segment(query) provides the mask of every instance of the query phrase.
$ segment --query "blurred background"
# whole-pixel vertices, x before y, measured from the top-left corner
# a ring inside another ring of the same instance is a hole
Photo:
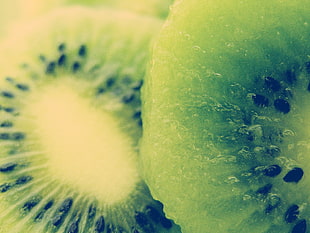
[[[123,9],[127,9],[131,11],[146,15],[155,16],[160,18],[164,18],[168,15],[169,7],[174,0],[1,0],[0,7],[0,36],[3,37],[9,30],[20,22],[31,20],[52,10],[59,7],[74,5],[83,5],[89,7],[95,7],[97,8],[103,6],[113,7]]]

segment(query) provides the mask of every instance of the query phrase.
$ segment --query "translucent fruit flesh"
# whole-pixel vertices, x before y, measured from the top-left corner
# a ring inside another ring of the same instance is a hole
[[[309,56],[310,52],[309,41],[309,3],[305,1],[216,1],[176,1],[153,50],[152,64],[143,89],[143,114],[144,128],[141,146],[142,162],[146,179],[153,195],[165,204],[166,214],[180,224],[184,233],[235,232],[298,232],[306,232],[305,224],[309,224],[309,181],[306,176],[309,171],[309,134],[307,123],[309,116]],[[288,220],[285,215],[294,216],[289,210],[294,205],[298,205],[298,213],[295,218]]]

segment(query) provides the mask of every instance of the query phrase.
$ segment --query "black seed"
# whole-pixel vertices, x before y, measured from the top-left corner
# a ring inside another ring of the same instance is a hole
[[[164,228],[169,229],[172,227],[172,221],[171,220],[164,217],[162,218],[161,219],[161,224]]]
[[[131,231],[131,233],[140,233],[136,228],[132,228]]]
[[[72,70],[73,72],[77,72],[81,67],[80,63],[78,62],[74,62],[72,66]]]
[[[68,231],[67,229],[67,233],[78,233],[79,231],[79,225],[80,219],[78,216],[77,218],[73,220],[73,221],[69,226]]]
[[[53,200],[52,200],[48,202],[44,207],[36,216],[34,219],[36,220],[34,221],[38,221],[41,220],[44,216],[44,215],[48,209],[49,209],[53,206],[54,202]]]
[[[40,211],[36,216],[34,219],[35,222],[37,222],[43,219],[44,215],[46,211]]]
[[[0,185],[0,192],[2,193],[6,192],[12,188],[13,186],[12,185],[8,183],[3,183],[5,184]]]
[[[9,162],[11,163],[7,163],[1,166],[0,167],[0,172],[8,172],[12,171],[16,168],[17,164],[15,163]]]
[[[294,204],[295,205],[291,205],[287,210],[285,214],[285,218],[284,216],[286,222],[289,223],[290,223],[294,222],[297,218],[299,214],[299,206]]]
[[[305,63],[307,73],[309,73],[310,75],[310,61]]]
[[[114,226],[112,224],[108,224],[107,227],[107,233],[115,233],[115,229],[116,230]]]
[[[28,91],[29,90],[29,86],[25,84],[16,84],[16,86],[19,90],[24,91]]]
[[[252,133],[254,132],[249,132],[249,136],[248,134],[246,138],[248,139],[246,140],[253,141],[254,141],[255,137],[256,136]]]
[[[133,114],[133,118],[138,119],[142,118],[141,117],[141,111],[139,110],[137,111]]]
[[[8,113],[11,113],[15,111],[16,110],[12,107],[4,107],[3,110]]]
[[[22,208],[23,210],[28,212],[32,210],[41,200],[40,198],[34,198],[30,200],[25,203]]]
[[[143,84],[143,80],[141,80],[134,82],[132,85],[132,89],[135,90],[140,90],[140,88],[141,88]]]
[[[128,94],[123,96],[122,98],[122,102],[126,104],[129,103],[134,100],[135,96],[134,93],[130,93]]]
[[[25,139],[25,134],[21,132],[14,132],[16,133],[12,133],[11,136],[11,140],[17,141]]]
[[[138,226],[142,228],[144,232],[151,233],[155,232],[154,231],[154,228],[148,220],[147,215],[141,212],[135,212],[135,220]]]
[[[295,167],[286,174],[283,179],[286,182],[294,182],[296,183],[300,181],[303,176],[304,173],[302,169],[297,167]]]
[[[59,44],[58,49],[59,52],[63,52],[65,50],[66,46],[64,43],[60,43],[62,44]]]
[[[278,165],[272,165],[268,166],[265,170],[264,168],[263,173],[265,176],[274,177],[280,174],[282,170],[282,168]]]
[[[104,232],[105,226],[105,221],[103,216],[102,217],[101,215],[95,223],[95,233],[100,233]]]
[[[266,185],[260,188],[256,191],[256,193],[265,195],[269,193],[271,190],[273,185],[271,184],[266,184]]]
[[[97,210],[96,212],[96,208],[92,203],[89,207],[88,212],[88,218],[90,219],[95,217]]]
[[[0,140],[9,140],[10,138],[10,137],[9,133],[0,133]]]
[[[112,78],[108,78],[106,81],[106,86],[109,88],[113,86],[115,84],[116,80],[115,78],[111,77]]]
[[[107,91],[106,90],[104,87],[99,87],[97,90],[97,94],[102,94]]]
[[[53,206],[54,202],[52,199],[51,201],[50,201],[44,206],[44,210],[48,210],[49,209]]]
[[[265,213],[268,214],[270,213],[279,206],[281,202],[281,198],[276,195],[272,195],[269,199],[268,202],[269,202],[265,209]]]
[[[156,223],[160,222],[160,221],[162,217],[159,211],[153,207],[151,206],[146,206],[146,208],[145,212],[148,217],[152,219],[152,221],[154,221]]]
[[[67,232],[70,233],[78,233],[79,232],[79,228],[78,223],[74,222],[75,223],[71,223],[71,226],[70,224],[69,228]]]
[[[256,105],[261,107],[265,107],[269,105],[269,99],[266,97],[262,95],[256,94],[255,93],[252,97],[252,99]]]
[[[81,45],[78,51],[78,55],[82,57],[84,57],[85,56],[87,51],[86,50],[86,46],[85,45]]]
[[[138,122],[138,126],[142,127],[143,123],[142,119],[139,119]]]
[[[290,70],[287,70],[284,75],[285,75],[286,79],[287,80],[289,84],[293,84],[297,79],[296,80],[296,75],[294,71]]]
[[[281,85],[279,81],[271,77],[265,77],[265,84],[267,87],[268,88],[275,92],[280,90],[281,89]]]
[[[110,225],[107,225],[107,233],[114,233],[115,228],[112,224],[108,224]]]
[[[52,219],[52,223],[55,227],[59,227],[63,222],[65,217],[61,212],[60,214],[56,214]]]
[[[135,215],[135,219],[138,225],[142,227],[143,227],[149,224],[148,221],[147,217],[144,213],[140,212],[136,212]]]
[[[293,228],[292,231],[292,233],[306,233],[307,229],[307,224],[305,219],[300,219],[302,220],[299,220]]]
[[[276,109],[277,110],[285,114],[289,113],[290,111],[290,105],[286,100],[282,99],[277,99],[274,101],[274,105]]]
[[[15,97],[14,94],[8,91],[2,91],[1,94],[3,97],[8,98],[14,98]]]
[[[52,62],[49,62],[46,67],[45,72],[47,74],[54,74],[55,72],[56,64],[53,60]]]
[[[66,61],[66,57],[67,58],[65,54],[63,54],[58,58],[57,63],[60,67],[61,66],[65,65]]]
[[[21,176],[23,177],[19,177],[15,182],[16,185],[22,185],[26,184],[32,180],[34,178],[31,176]]]
[[[59,212],[63,212],[67,213],[70,209],[71,208],[73,203],[73,199],[71,198],[67,198],[61,205],[58,210]]]
[[[69,212],[71,208],[73,203],[73,199],[71,198],[67,198],[61,205],[58,210],[57,210],[55,215],[52,220],[52,224],[57,227],[58,227],[62,224]]]

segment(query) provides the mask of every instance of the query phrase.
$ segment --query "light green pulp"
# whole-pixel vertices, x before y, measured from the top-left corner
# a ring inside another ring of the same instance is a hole
[[[164,203],[167,215],[180,224],[184,233],[244,232],[271,233],[289,232],[295,224],[288,224],[283,221],[285,209],[295,201],[301,205],[309,202],[309,182],[306,175],[300,183],[286,185],[282,179],[291,166],[304,166],[305,172],[309,166],[309,128],[305,127],[310,111],[306,104],[310,94],[305,90],[309,76],[302,67],[309,60],[310,52],[309,14],[310,4],[307,0],[296,1],[273,0],[255,1],[227,0],[221,1],[183,0],[176,2],[154,48],[149,74],[145,81],[143,99],[143,116],[144,128],[141,146],[142,163],[146,180],[154,196]],[[278,112],[273,107],[261,108],[254,105],[250,96],[258,85],[255,80],[268,75],[280,80],[287,69],[298,69],[298,78],[302,81],[292,90],[297,93],[292,101],[292,113],[286,115]],[[248,145],[237,133],[244,124],[244,112],[252,114],[252,124],[264,124],[264,132],[276,127],[293,132],[294,136],[285,136],[283,143],[275,142],[276,146],[281,146],[281,156],[271,161],[261,158],[251,150],[266,142],[254,142]],[[278,210],[269,215],[263,213],[267,202],[246,194],[256,191],[263,182],[271,182],[275,185],[271,192],[281,196],[282,203]],[[264,178],[255,180],[240,179],[241,174],[257,164],[283,164],[283,172],[275,179]],[[305,206],[300,217],[309,220],[310,208]]]

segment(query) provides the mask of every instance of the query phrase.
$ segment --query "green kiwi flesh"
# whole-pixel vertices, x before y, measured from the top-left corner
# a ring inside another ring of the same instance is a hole
[[[308,122],[310,115],[309,101],[310,97],[310,2],[305,0],[294,1],[272,0],[255,1],[227,0],[220,1],[184,0],[175,3],[154,47],[150,70],[142,90],[143,135],[141,146],[142,164],[146,181],[154,197],[164,204],[167,216],[174,219],[181,227],[184,233],[242,232],[261,233],[303,233],[310,232],[310,208],[309,203],[310,175],[310,127]]]
[[[128,12],[105,9],[96,10],[79,7],[61,9],[24,26],[14,29],[2,44],[1,51],[4,56],[0,60],[0,149],[0,232],[26,233],[30,232],[107,233],[131,233],[179,232],[179,228],[164,216],[162,204],[152,198],[147,187],[140,177],[137,164],[138,156],[138,141],[141,135],[141,126],[140,89],[144,75],[152,39],[162,24],[160,20],[136,15]],[[135,27],[139,24],[139,30]]]

